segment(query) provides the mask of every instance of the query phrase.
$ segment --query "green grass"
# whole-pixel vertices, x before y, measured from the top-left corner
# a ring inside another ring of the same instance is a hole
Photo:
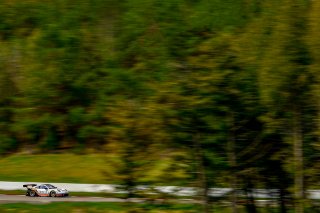
[[[18,212],[25,213],[44,212],[49,213],[64,212],[85,213],[83,212],[98,213],[140,213],[144,212],[153,213],[193,213],[198,212],[198,208],[196,206],[187,204],[179,204],[175,205],[171,204],[163,205],[138,204],[128,203],[123,204],[119,203],[61,203],[39,204],[30,204],[15,203],[11,204],[0,204],[0,212]]]
[[[108,183],[112,184],[119,183],[120,176],[115,171],[119,169],[120,163],[118,157],[112,154],[91,154],[81,155],[64,153],[62,154],[42,154],[35,155],[17,154],[0,158],[0,181],[40,182],[63,183]],[[170,166],[175,164],[171,157],[166,157],[159,160],[151,166],[145,169],[140,178],[139,181],[146,182],[152,182],[165,185],[175,185],[184,184],[180,181],[186,179],[186,174],[184,170],[180,169],[176,169],[172,171],[168,180],[164,180],[164,177],[167,177],[167,171]]]
[[[46,154],[44,155],[15,155],[0,159],[0,179],[1,181],[44,182],[53,182],[92,183],[101,183],[112,182],[112,177],[109,178],[102,173],[107,170],[113,170],[107,163],[107,158],[102,155],[94,154],[83,155],[67,154]]]
[[[148,204],[126,203],[104,203],[100,202],[96,203],[85,202],[81,203],[80,202],[76,203],[60,202],[59,203],[41,204],[18,203],[14,203],[0,204],[0,212],[21,213],[30,213],[39,212],[52,213],[61,212],[80,213],[84,213],[88,212],[93,213],[160,213],[197,213],[201,212],[201,205],[183,204]],[[232,212],[230,207],[218,206],[212,209],[212,213],[230,213]],[[279,212],[279,209],[270,207],[271,208],[258,208],[258,213],[275,213]],[[242,207],[238,209],[240,213],[246,213],[246,208]],[[311,213],[318,212],[311,209],[305,209],[307,213]],[[294,211],[292,208],[288,209],[288,213],[293,213]]]

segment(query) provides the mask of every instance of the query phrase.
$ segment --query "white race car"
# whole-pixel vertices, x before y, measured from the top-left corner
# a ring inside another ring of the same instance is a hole
[[[37,196],[46,197],[55,197],[59,196],[62,197],[69,196],[69,192],[65,189],[61,189],[54,186],[50,184],[42,184],[37,186],[37,184],[26,184],[22,186],[27,188],[26,196],[30,196],[33,197]]]

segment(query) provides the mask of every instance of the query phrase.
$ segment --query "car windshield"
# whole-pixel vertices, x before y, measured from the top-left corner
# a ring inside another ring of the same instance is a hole
[[[50,184],[46,184],[46,186],[50,189],[51,189],[58,188]]]

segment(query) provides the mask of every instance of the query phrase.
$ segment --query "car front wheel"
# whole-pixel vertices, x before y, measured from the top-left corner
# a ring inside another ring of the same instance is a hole
[[[55,197],[56,196],[56,192],[52,191],[50,193],[50,197]]]

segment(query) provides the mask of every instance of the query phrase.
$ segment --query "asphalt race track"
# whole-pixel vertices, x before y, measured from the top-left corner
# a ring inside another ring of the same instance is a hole
[[[0,203],[41,203],[62,202],[127,202],[128,200],[118,198],[114,198],[94,197],[79,197],[75,196],[63,197],[31,197],[23,195],[8,195],[0,194]],[[131,200],[131,202],[141,202],[141,200]]]

